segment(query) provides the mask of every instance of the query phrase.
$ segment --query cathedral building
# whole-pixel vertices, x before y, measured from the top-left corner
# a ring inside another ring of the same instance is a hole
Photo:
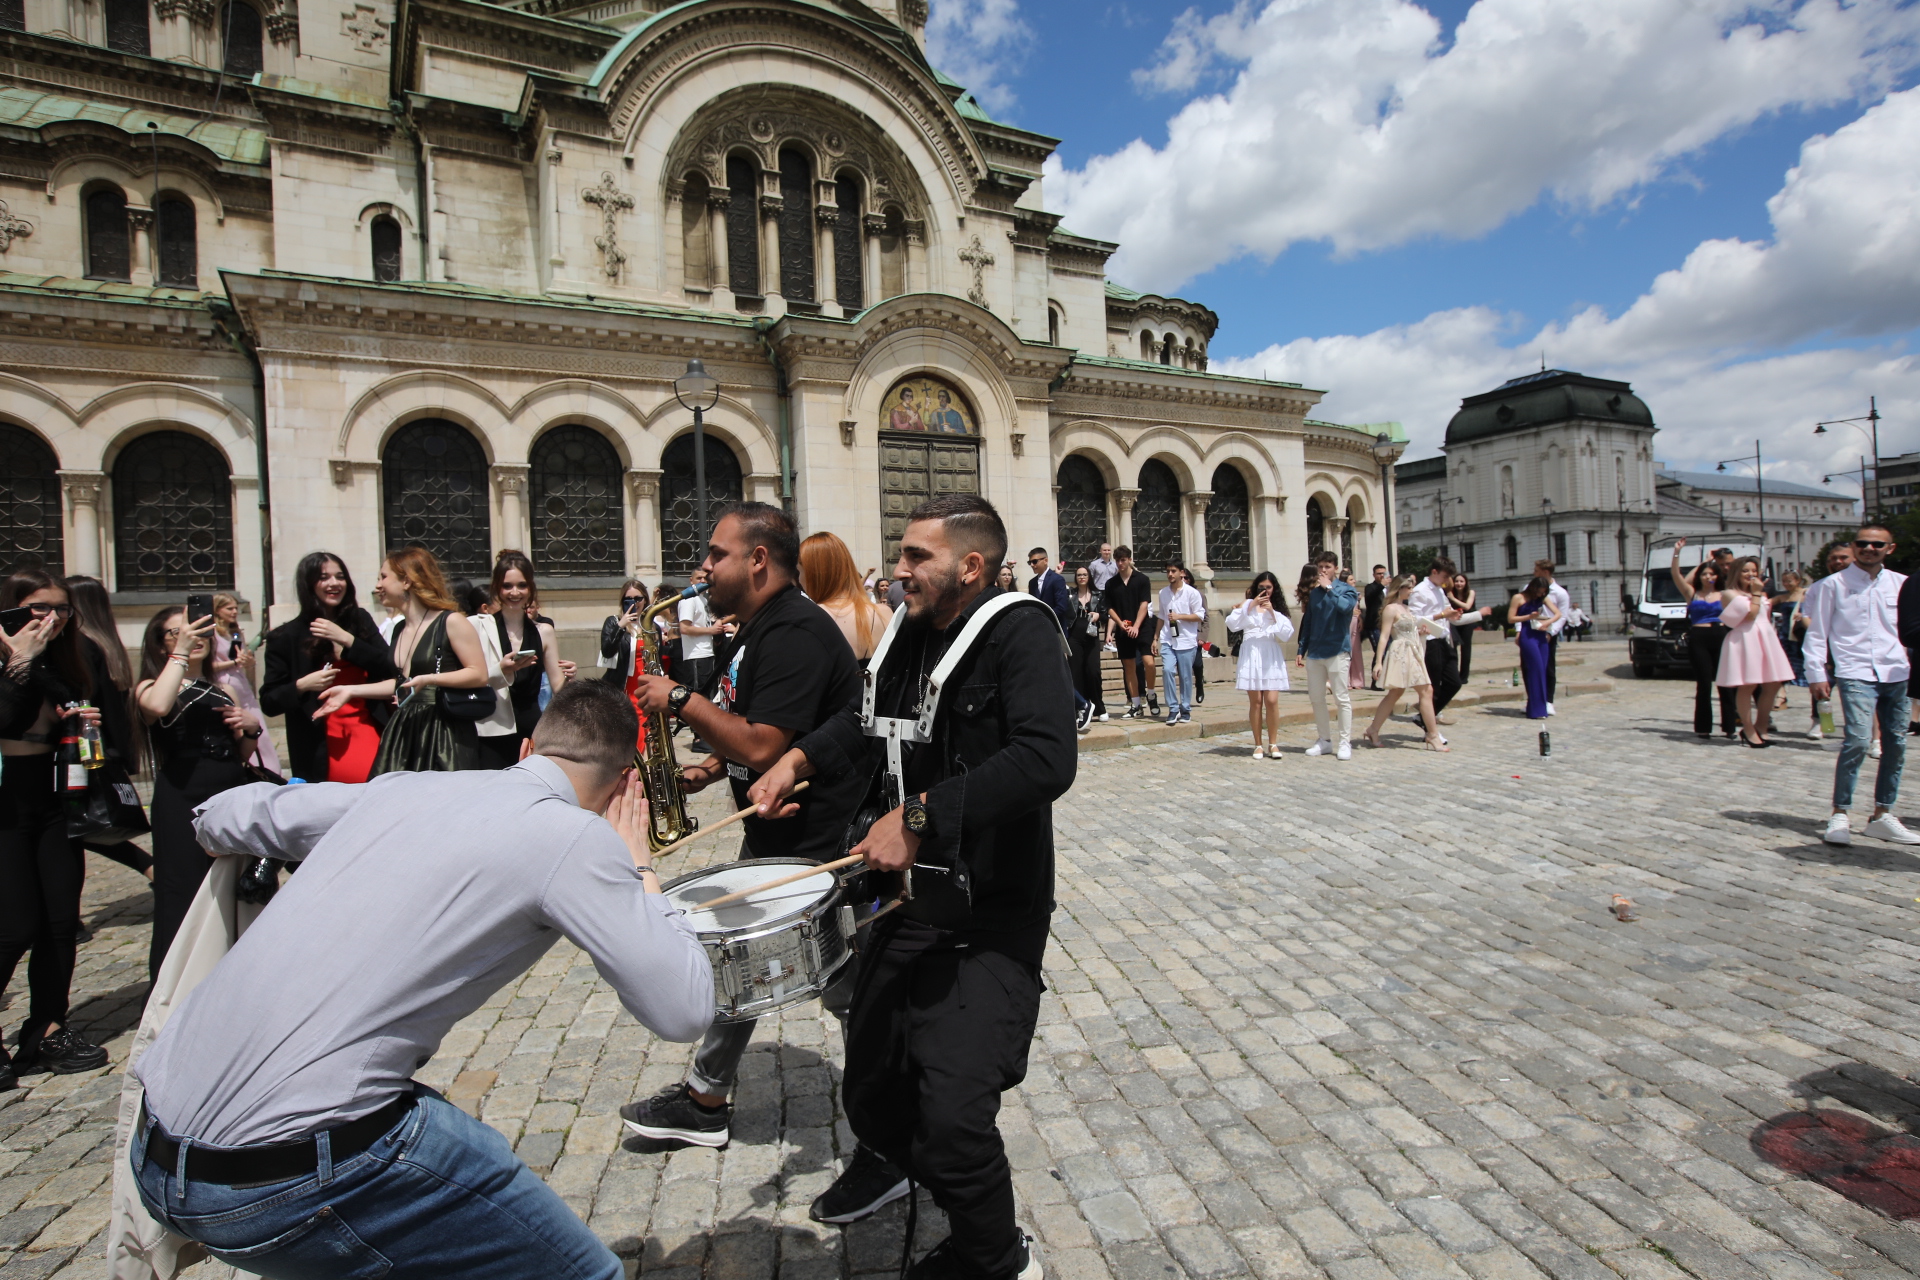
[[[1317,545],[1366,563],[1385,556],[1383,466],[1405,442],[1307,418],[1321,392],[1208,370],[1218,317],[1197,303],[1123,289],[1105,274],[1117,246],[1068,231],[1043,201],[1042,167],[1057,140],[998,121],[926,59],[923,0],[0,0],[0,516],[13,552],[104,579],[128,621],[191,590],[235,589],[254,617],[287,615],[297,558],[322,547],[345,558],[366,593],[384,549],[419,541],[459,573],[482,576],[499,548],[524,548],[540,567],[543,604],[579,644],[624,577],[682,578],[697,561],[692,418],[673,386],[696,358],[721,384],[703,425],[708,497],[788,503],[803,529],[840,532],[863,568],[889,566],[907,509],[931,493],[982,492],[1008,517],[1016,561],[1033,544],[1082,560],[1102,541],[1130,542],[1149,570],[1181,554],[1223,602],[1258,568],[1289,576]]]

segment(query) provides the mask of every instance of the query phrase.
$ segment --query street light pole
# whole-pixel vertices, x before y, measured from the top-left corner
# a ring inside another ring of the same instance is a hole
[[[1847,419],[1822,421],[1816,424],[1815,435],[1826,434],[1826,427],[1832,425],[1849,425],[1869,436],[1874,456],[1873,470],[1875,479],[1871,508],[1863,511],[1863,517],[1871,516],[1881,510],[1881,497],[1879,467],[1881,456],[1878,441],[1877,429],[1880,416],[1877,411],[1877,397],[1871,395],[1869,415]],[[1863,471],[1862,476],[1862,507],[1868,506]],[[1863,422],[1869,425],[1865,428],[1858,426]]]
[[[1725,472],[1729,463],[1744,464],[1750,463],[1755,466],[1756,497],[1758,502],[1760,543],[1762,553],[1760,558],[1763,577],[1769,573],[1768,566],[1761,441],[1755,440],[1755,454],[1750,458],[1745,457],[1723,460],[1717,464],[1716,471]]]
[[[686,372],[673,382],[675,396],[679,403],[693,413],[693,438],[696,525],[695,534],[695,564],[705,559],[710,536],[709,509],[704,446],[704,412],[712,409],[718,403],[719,381],[706,371],[702,360],[693,359],[688,362]]]

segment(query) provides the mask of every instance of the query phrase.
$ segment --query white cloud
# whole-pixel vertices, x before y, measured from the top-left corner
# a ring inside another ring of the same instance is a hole
[[[1876,97],[1915,63],[1920,9],[1891,0],[1606,0],[1477,0],[1444,49],[1437,19],[1408,0],[1244,0],[1211,20],[1190,12],[1177,20],[1156,64],[1136,78],[1147,87],[1185,91],[1226,70],[1230,88],[1190,100],[1170,121],[1164,148],[1139,140],[1076,171],[1053,164],[1047,180],[1050,199],[1076,230],[1122,242],[1114,272],[1140,287],[1163,290],[1244,253],[1270,258],[1298,241],[1326,241],[1345,254],[1434,236],[1474,236],[1490,230],[1547,195],[1578,208],[1597,208],[1659,178],[1686,156],[1771,112]],[[968,0],[952,13],[983,11],[997,0]]]
[[[1616,318],[1596,308],[1522,339],[1515,319],[1483,308],[1456,309],[1365,335],[1298,339],[1241,359],[1215,360],[1217,369],[1294,380],[1333,391],[1319,412],[1338,421],[1406,420],[1418,456],[1436,451],[1458,400],[1530,370],[1541,351],[1552,365],[1632,381],[1665,429],[1656,446],[1668,461],[1708,466],[1761,444],[1773,475],[1814,481],[1872,451],[1845,427],[1815,438],[1814,422],[1864,412],[1869,394],[1881,397],[1883,451],[1891,455],[1920,445],[1920,360],[1906,350],[1903,339],[1920,323],[1920,88],[1894,94],[1836,133],[1810,139],[1768,206],[1775,234],[1769,241],[1706,241]],[[1892,335],[1881,345],[1779,352],[1826,335]]]
[[[1034,34],[1019,15],[1017,0],[933,0],[926,30],[929,60],[940,70],[968,88],[989,112],[1009,112],[1016,98],[1006,80],[1019,67],[1031,45]]]

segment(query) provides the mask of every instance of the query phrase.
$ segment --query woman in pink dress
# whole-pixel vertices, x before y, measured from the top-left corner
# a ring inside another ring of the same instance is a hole
[[[1758,560],[1750,556],[1735,561],[1729,572],[1729,589],[1722,592],[1721,621],[1728,629],[1723,643],[1715,685],[1736,690],[1736,707],[1746,745],[1757,749],[1772,745],[1767,737],[1772,709],[1781,686],[1793,679],[1792,666],[1772,624],[1763,576]]]

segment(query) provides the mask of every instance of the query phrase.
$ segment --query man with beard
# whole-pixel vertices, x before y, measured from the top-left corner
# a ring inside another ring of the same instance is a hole
[[[1040,1280],[1041,1267],[1016,1219],[1010,1170],[996,1122],[1000,1094],[1023,1080],[1042,987],[1040,970],[1053,904],[1052,802],[1070,787],[1077,767],[1073,695],[1059,627],[1050,610],[990,585],[1006,550],[1006,531],[993,506],[975,495],[950,495],[924,502],[910,514],[894,576],[904,584],[907,621],[873,660],[871,708],[857,701],[797,744],[749,792],[763,814],[797,812],[788,798],[800,778],[876,777],[890,807],[854,849],[873,870],[910,873],[912,898],[874,923],[862,954],[847,1029],[844,1103],[855,1136],[927,1186],[950,1220],[951,1235],[913,1265],[911,1280]]]
[[[714,528],[701,570],[708,576],[708,604],[714,616],[732,615],[740,628],[722,663],[713,700],[699,697],[668,676],[641,676],[634,695],[648,712],[671,711],[713,750],[706,760],[683,768],[686,791],[697,792],[726,776],[737,808],[746,806],[748,789],[801,736],[819,727],[860,694],[860,670],[836,622],[798,587],[799,538],[793,521],[776,507],[753,501],[726,506]],[[728,1099],[756,1023],[748,1021],[711,1027],[702,1043],[687,1082],[620,1109],[626,1128],[645,1138],[720,1147],[729,1140],[731,1109]],[[744,819],[741,858],[794,857],[825,861],[837,856],[865,781],[850,771],[814,782],[789,820]],[[870,1212],[906,1190],[905,1175],[881,1166],[874,1178],[892,1178],[864,1202],[842,1207]],[[842,1017],[853,985],[851,965],[822,996],[829,1010]]]

